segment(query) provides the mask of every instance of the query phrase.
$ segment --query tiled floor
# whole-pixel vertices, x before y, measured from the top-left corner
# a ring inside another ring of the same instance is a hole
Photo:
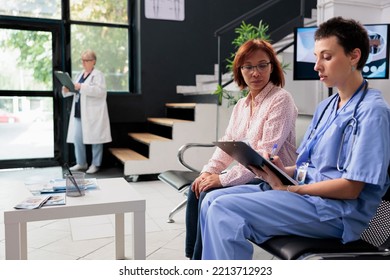
[[[114,259],[114,238],[106,231],[113,219],[113,215],[90,218],[68,219],[28,223],[28,258],[39,260],[73,260],[77,259],[98,260]],[[175,223],[166,223],[169,212],[186,197],[171,187],[157,180],[158,181],[129,182],[146,200],[146,252],[148,260],[185,260],[184,251],[185,229],[185,211],[181,211],[174,216]],[[3,211],[1,207],[7,199],[3,188],[11,187],[14,182],[21,181],[29,183],[57,178],[62,175],[62,169],[58,167],[11,170],[0,170],[0,261],[5,259]],[[88,177],[104,178],[123,177],[120,168],[104,169],[104,170]],[[271,259],[270,255],[255,247],[254,259]],[[126,233],[126,244],[131,244],[131,236]],[[126,258],[131,259],[130,250],[126,249]]]

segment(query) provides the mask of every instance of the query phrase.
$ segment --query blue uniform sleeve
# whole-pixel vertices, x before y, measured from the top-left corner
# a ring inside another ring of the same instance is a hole
[[[387,170],[390,159],[390,112],[389,108],[381,96],[368,91],[367,96],[359,108],[357,116],[358,121],[357,134],[351,151],[350,160],[342,177],[347,179],[361,181],[371,184],[380,185],[386,184]]]

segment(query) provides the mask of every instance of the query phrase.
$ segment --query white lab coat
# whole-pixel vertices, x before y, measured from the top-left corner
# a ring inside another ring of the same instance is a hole
[[[106,100],[107,94],[104,74],[100,71],[94,68],[93,70],[87,79],[81,84],[80,93],[81,118],[83,138],[83,144],[98,144],[107,143],[112,141],[108,111]],[[70,116],[67,139],[67,143],[74,143],[75,134],[74,123],[75,97],[73,100]],[[62,90],[63,97],[75,96],[75,93],[71,92],[66,93]],[[79,73],[74,81],[76,84],[83,73]]]

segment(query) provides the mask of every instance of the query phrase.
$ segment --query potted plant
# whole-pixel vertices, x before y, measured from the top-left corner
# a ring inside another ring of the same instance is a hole
[[[269,36],[267,33],[270,26],[260,21],[257,27],[251,24],[246,24],[244,21],[239,27],[235,29],[235,33],[237,33],[237,37],[232,41],[232,44],[236,50],[244,43],[249,40],[258,38],[265,40],[269,40]],[[219,104],[222,104],[222,99],[226,99],[228,107],[235,105],[240,98],[247,96],[249,90],[245,89],[236,92],[227,90],[220,85],[218,85],[216,90],[214,94],[218,95]],[[232,53],[230,58],[226,59],[227,65],[226,67],[228,71],[232,72],[233,61],[236,53]],[[289,64],[283,64],[282,62],[282,68],[285,70],[289,68]]]

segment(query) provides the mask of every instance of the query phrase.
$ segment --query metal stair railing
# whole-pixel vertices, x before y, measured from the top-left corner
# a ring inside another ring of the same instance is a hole
[[[223,84],[222,83],[222,72],[221,49],[221,36],[227,32],[237,27],[243,21],[259,14],[266,11],[266,10],[279,3],[282,0],[270,0],[257,7],[237,18],[226,24],[222,27],[216,30],[214,34],[217,38],[218,46],[218,84],[223,88],[233,82],[233,79]],[[279,40],[290,33],[291,33],[291,26],[303,26],[304,20],[305,4],[305,0],[300,0],[300,15],[294,18],[273,31],[270,35],[277,38],[281,38]],[[276,51],[278,54],[282,52],[289,47],[293,45],[293,42],[287,44],[280,49]]]

